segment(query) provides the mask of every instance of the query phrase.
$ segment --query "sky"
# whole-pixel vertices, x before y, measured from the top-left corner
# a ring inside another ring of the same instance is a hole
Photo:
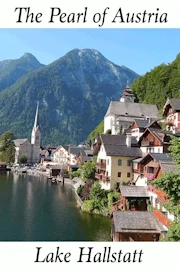
[[[31,53],[43,64],[49,64],[66,54],[69,50],[88,48],[97,50],[101,53],[109,60],[118,65],[123,65],[131,69],[140,75],[144,74],[160,64],[172,62],[180,51],[180,29],[0,29],[0,61],[7,59],[16,59],[21,57],[25,53]]]

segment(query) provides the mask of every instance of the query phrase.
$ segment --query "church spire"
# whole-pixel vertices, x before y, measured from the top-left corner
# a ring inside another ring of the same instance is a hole
[[[39,105],[39,101],[37,101],[37,105],[35,118],[34,123],[34,129],[35,129],[39,126],[38,119],[38,115]]]
[[[129,88],[130,88],[129,85],[129,80],[127,80],[126,89]]]

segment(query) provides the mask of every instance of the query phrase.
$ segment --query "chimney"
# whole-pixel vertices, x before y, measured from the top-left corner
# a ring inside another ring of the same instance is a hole
[[[176,134],[178,131],[179,130],[175,127],[173,127],[172,132],[174,134]]]
[[[126,143],[127,147],[131,147],[131,133],[127,133],[126,136]]]

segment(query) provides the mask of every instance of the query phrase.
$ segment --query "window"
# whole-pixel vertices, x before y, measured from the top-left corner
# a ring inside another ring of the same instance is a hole
[[[136,171],[138,168],[138,163],[136,162],[133,163],[133,167]]]
[[[148,171],[147,169],[148,173],[152,173],[153,175],[154,171],[154,167],[148,167]]]
[[[128,178],[132,175],[128,172],[127,175]]]
[[[121,177],[121,172],[118,172],[118,177]]]
[[[121,166],[122,164],[122,160],[119,159],[118,162],[118,166]]]
[[[131,160],[127,160],[127,166],[131,166],[132,162]]]
[[[109,165],[109,159],[107,159],[107,165]]]

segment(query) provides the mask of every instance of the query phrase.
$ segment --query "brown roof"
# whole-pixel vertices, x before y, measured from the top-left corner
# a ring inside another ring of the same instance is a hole
[[[173,99],[168,99],[164,107],[163,114],[165,114],[166,108],[166,107],[170,105],[174,111],[178,111],[176,112],[180,111],[180,99],[176,99],[172,98]]]
[[[126,186],[121,185],[120,187],[120,191],[122,195],[122,196],[126,197],[143,198],[149,198],[149,195],[147,190],[146,187],[140,186]]]
[[[160,233],[165,230],[162,225],[158,220],[153,214],[152,212],[142,211],[141,212],[137,211],[114,211],[113,213],[113,217],[115,232],[137,232],[137,231],[153,233],[152,232]]]
[[[170,144],[170,136],[180,137],[180,132],[176,132],[175,134],[171,131],[164,130],[160,129],[147,128],[140,138],[139,140],[140,142],[143,138],[145,133],[148,132],[149,132],[154,135],[154,137],[158,140],[163,144],[165,143],[166,144]]]

